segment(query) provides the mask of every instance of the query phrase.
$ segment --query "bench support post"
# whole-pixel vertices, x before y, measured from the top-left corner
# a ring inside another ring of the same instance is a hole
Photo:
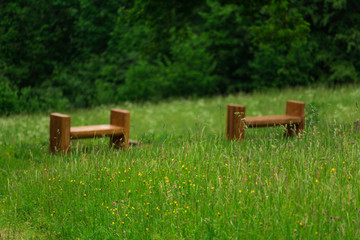
[[[50,150],[52,153],[59,152],[68,153],[70,148],[70,128],[71,120],[70,116],[56,113],[50,114]]]
[[[244,139],[245,129],[245,125],[243,120],[241,119],[245,118],[246,108],[245,106],[238,105],[232,104],[228,104],[227,107],[226,131],[227,139],[231,140],[235,139],[239,139],[241,141],[245,140]]]
[[[305,125],[305,104],[304,102],[294,101],[287,101],[286,108],[286,115],[292,116],[296,116],[301,117],[301,122],[298,124],[293,124],[292,126],[288,125],[287,128],[287,130],[285,134],[286,136],[293,137],[294,133],[296,133],[296,135],[303,132]]]
[[[129,146],[130,130],[130,112],[126,110],[114,109],[112,109],[111,112],[110,120],[110,124],[113,125],[120,126],[125,128],[124,133],[123,135],[115,136],[110,136],[110,145],[117,148],[121,147],[126,150]]]

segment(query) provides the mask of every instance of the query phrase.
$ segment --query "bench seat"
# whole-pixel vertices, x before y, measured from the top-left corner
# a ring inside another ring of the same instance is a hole
[[[110,137],[110,146],[113,147],[126,149],[129,147],[130,127],[130,112],[126,110],[116,109],[112,109],[110,113],[110,124],[86,126],[81,126],[71,127],[71,116],[58,113],[54,113],[50,114],[50,151],[54,153],[58,152],[69,153],[70,149],[70,143],[72,139],[78,139],[100,137]]]
[[[91,138],[95,137],[112,136],[120,135],[124,134],[125,130],[125,128],[119,126],[106,124],[104,125],[97,125],[87,126],[71,127],[70,130],[70,137],[73,139]]]
[[[268,127],[278,126],[282,125],[286,126],[286,130],[285,135],[291,137],[302,132],[305,126],[305,103],[297,101],[286,101],[286,110],[285,115],[272,115],[268,116],[246,117],[246,107],[242,105],[230,104],[227,105],[226,132],[227,137],[229,140],[238,139],[243,142],[245,134],[245,128]]]
[[[272,116],[267,116],[251,117],[247,117],[245,118],[245,122],[246,126],[252,128],[261,127],[276,126],[293,124],[297,124],[301,123],[302,119],[302,118],[297,116],[281,115],[274,115]]]

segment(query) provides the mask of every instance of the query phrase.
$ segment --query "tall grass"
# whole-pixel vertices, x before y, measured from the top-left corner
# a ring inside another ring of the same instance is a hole
[[[292,89],[247,95],[243,94],[194,100],[176,100],[155,104],[125,104],[117,106],[107,106],[70,112],[73,125],[105,123],[109,121],[109,112],[112,107],[125,108],[131,111],[131,138],[143,141],[142,147],[133,147],[126,151],[117,151],[108,148],[108,139],[73,141],[71,153],[67,155],[52,155],[48,153],[48,137],[49,119],[48,114],[15,116],[0,119],[0,235],[6,239],[56,239],[256,239],[328,238],[359,239],[360,191],[359,145],[360,131],[354,122],[360,118],[360,112],[356,105],[360,91],[356,85],[333,90],[324,88],[312,89]],[[247,115],[283,114],[285,110],[285,102],[290,99],[307,102],[307,126],[303,135],[290,139],[282,137],[283,128],[248,129],[245,142],[226,141],[224,136],[226,103],[236,103],[247,105]]]

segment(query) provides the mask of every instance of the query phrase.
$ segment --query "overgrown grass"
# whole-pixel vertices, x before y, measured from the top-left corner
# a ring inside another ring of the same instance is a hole
[[[71,153],[67,156],[48,154],[48,137],[49,119],[48,114],[15,116],[0,119],[0,235],[6,239],[163,239],[303,239],[326,238],[359,239],[359,216],[360,184],[359,149],[360,129],[354,122],[360,118],[360,112],[356,105],[360,94],[359,86],[349,86],[333,90],[321,88],[313,89],[293,89],[248,95],[242,94],[232,96],[193,100],[176,100],[155,104],[125,104],[71,112],[73,125],[108,123],[111,107],[125,108],[131,111],[131,138],[143,141],[142,147],[135,147],[125,151],[117,151],[108,148],[108,139],[73,141]],[[246,142],[225,141],[225,116],[227,102],[247,105],[247,115],[283,114],[285,110],[285,103],[289,99],[307,101],[307,126],[303,136],[287,139],[282,137],[283,128],[249,129],[246,133]]]

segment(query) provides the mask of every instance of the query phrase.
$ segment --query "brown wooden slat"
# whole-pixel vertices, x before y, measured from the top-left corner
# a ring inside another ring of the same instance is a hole
[[[110,145],[113,147],[121,147],[126,150],[129,146],[130,130],[130,112],[126,110],[117,109],[113,109],[111,110],[110,119],[110,123],[111,125],[120,126],[124,128],[124,130],[123,135],[114,135],[110,137]]]
[[[294,101],[287,101],[286,106],[286,115],[291,116],[297,116],[304,117],[305,115],[305,104],[304,102]]]
[[[124,134],[126,128],[113,125],[106,124],[108,125],[97,125],[87,126],[71,127],[70,130],[70,134],[71,138],[81,139],[82,138],[89,138],[107,136],[111,136]]]
[[[300,123],[302,119],[301,117],[284,115],[275,115],[271,116],[267,116],[251,117],[246,117],[245,119],[245,123],[249,128],[260,127],[265,127],[279,125],[284,125],[289,124],[291,123],[296,124]]]
[[[51,116],[65,118],[70,118],[70,115],[67,115],[59,113],[53,113],[49,115]]]
[[[242,122],[241,121],[245,116],[246,109],[245,106],[238,105],[234,104],[228,104],[227,107],[226,131],[227,138],[230,140],[234,139],[238,139],[243,140],[244,138],[244,126]]]
[[[294,101],[287,101],[286,108],[286,115],[295,116],[301,117],[302,120],[301,121],[295,129],[295,131],[294,133],[294,128],[293,128],[289,126],[287,127],[288,129],[287,136],[293,136],[294,134],[295,133],[297,134],[302,133],[305,127],[305,104],[304,102]]]
[[[53,153],[57,152],[57,151],[66,153],[69,152],[70,142],[70,135],[71,117],[68,115],[61,114],[57,113],[54,113],[50,115],[50,151]]]

